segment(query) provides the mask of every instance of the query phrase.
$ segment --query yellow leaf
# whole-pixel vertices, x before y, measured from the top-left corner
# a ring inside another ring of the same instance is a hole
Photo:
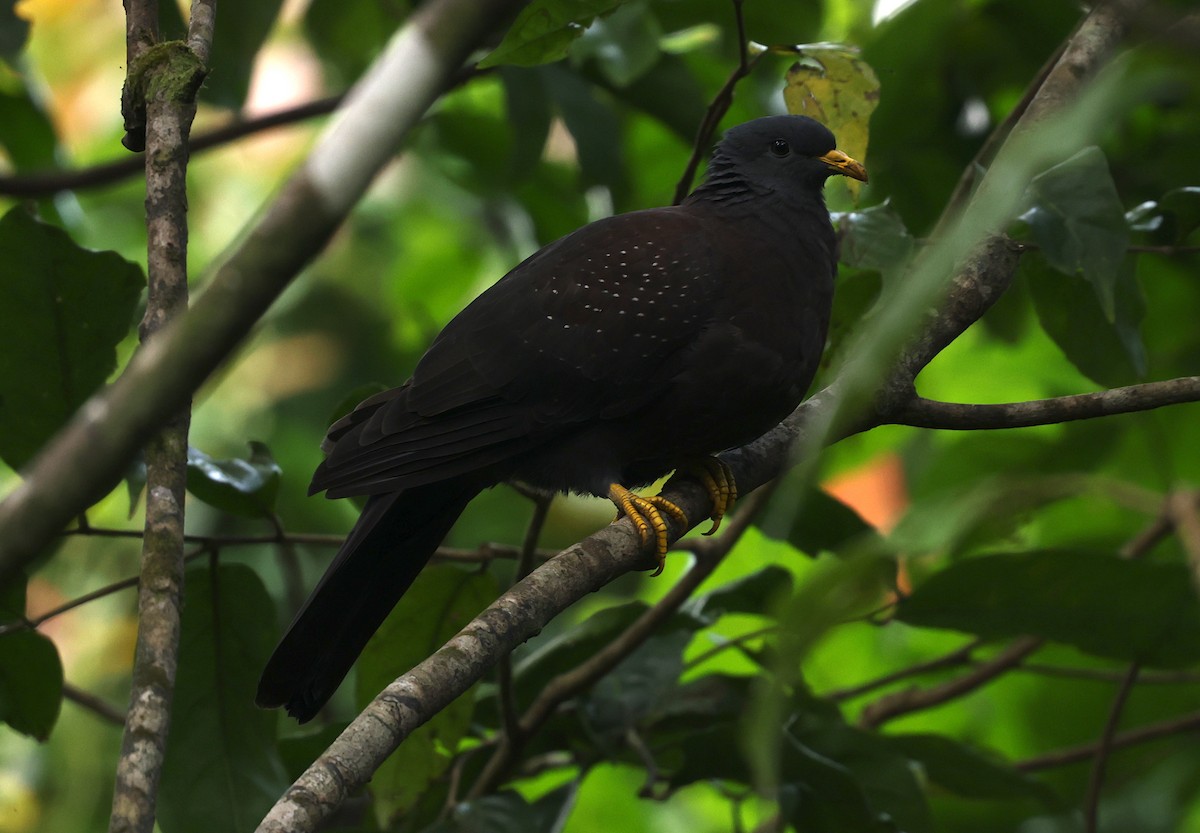
[[[789,70],[783,95],[789,112],[810,116],[828,127],[836,135],[838,148],[866,165],[870,117],[878,102],[880,90],[880,84],[872,68],[858,57],[857,49],[837,44],[811,44],[794,47],[800,58]],[[857,201],[859,181],[845,180],[852,196]]]

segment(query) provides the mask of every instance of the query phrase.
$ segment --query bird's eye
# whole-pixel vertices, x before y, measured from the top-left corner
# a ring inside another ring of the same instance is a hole
[[[790,152],[790,146],[784,139],[775,139],[771,144],[770,149],[773,154],[778,157],[782,157],[787,156]]]

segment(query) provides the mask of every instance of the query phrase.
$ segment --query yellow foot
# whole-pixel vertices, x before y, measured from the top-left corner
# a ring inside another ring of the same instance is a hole
[[[664,516],[670,517],[681,531],[687,529],[690,525],[684,512],[673,503],[660,496],[644,497],[636,494],[615,483],[609,486],[608,497],[618,507],[618,520],[623,514],[629,517],[640,537],[643,548],[649,549],[652,543],[658,566],[652,575],[657,576],[663,571],[668,544],[668,527]]]
[[[737,487],[732,472],[726,464],[714,457],[701,457],[678,468],[677,473],[697,479],[706,489],[713,505],[713,511],[709,518],[713,522],[710,529],[702,534],[708,536],[713,535],[718,529],[724,517],[734,504],[738,496]]]

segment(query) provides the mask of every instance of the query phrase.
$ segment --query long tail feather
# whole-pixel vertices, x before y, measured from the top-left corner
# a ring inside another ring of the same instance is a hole
[[[263,707],[287,706],[288,713],[303,723],[311,719],[333,694],[369,640],[420,572],[478,488],[459,481],[447,481],[402,492],[371,496],[357,522],[312,594],[298,613],[267,664],[260,679],[256,702]]]

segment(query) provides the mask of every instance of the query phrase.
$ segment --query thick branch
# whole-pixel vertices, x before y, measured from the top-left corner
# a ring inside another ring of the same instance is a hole
[[[403,136],[450,81],[469,53],[496,25],[522,5],[521,0],[439,0],[420,6],[369,74],[355,87],[307,161],[215,275],[189,312],[148,342],[117,381],[89,400],[23,473],[25,481],[0,504],[0,582],[29,561],[101,491],[117,482],[140,445],[189,399],[191,395],[230,354],[296,274],[316,255],[363,193],[378,170],[390,160]]]
[[[936,429],[970,430],[1007,429],[1059,423],[1148,410],[1170,405],[1200,401],[1200,375],[1116,388],[1104,391],[1023,402],[998,404],[963,404],[942,402],[914,397],[891,415],[890,421],[897,424]]]

